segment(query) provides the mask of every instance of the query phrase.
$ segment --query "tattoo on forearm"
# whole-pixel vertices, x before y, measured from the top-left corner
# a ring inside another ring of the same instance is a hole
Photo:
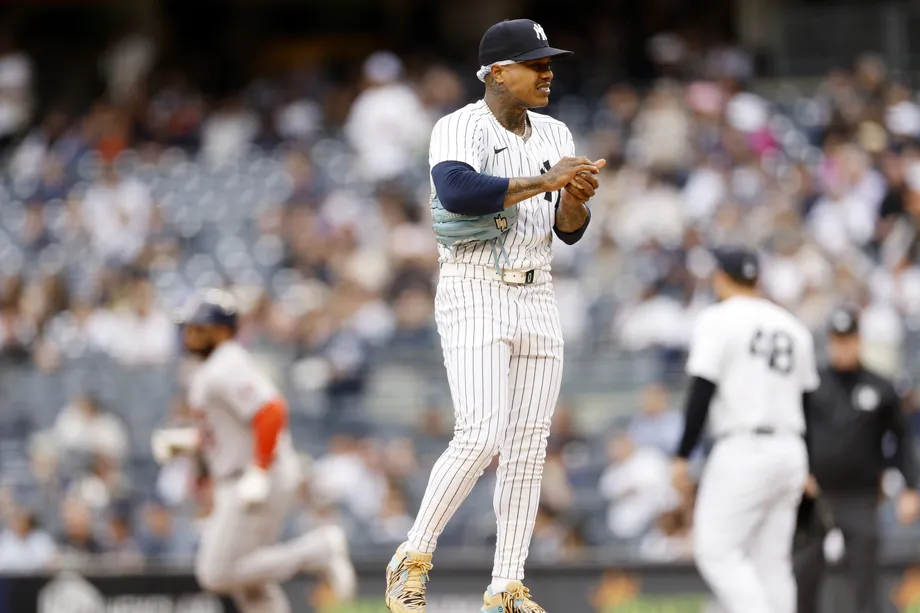
[[[544,184],[544,177],[531,177],[511,178],[509,181],[509,186],[505,195],[504,206],[507,208],[542,193],[546,191]]]

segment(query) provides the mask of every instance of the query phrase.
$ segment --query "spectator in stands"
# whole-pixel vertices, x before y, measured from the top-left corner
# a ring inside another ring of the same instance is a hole
[[[382,450],[382,459],[385,471],[389,478],[394,479],[400,482],[409,479],[418,474],[419,469],[415,443],[411,437],[399,436],[388,441]]]
[[[207,161],[216,165],[232,162],[244,154],[259,132],[260,124],[258,117],[245,106],[242,96],[228,96],[203,124],[201,135],[202,154]]]
[[[37,340],[38,330],[37,322],[30,318],[23,308],[25,280],[18,274],[9,276],[3,279],[5,286],[0,293],[0,358],[16,363],[27,363],[31,356],[33,343]]]
[[[881,204],[885,194],[884,182],[879,173],[871,169],[866,153],[854,145],[848,144],[831,151],[826,175],[827,189],[826,195],[817,201],[809,213],[808,226],[818,244],[833,258],[844,257],[852,248],[866,246],[874,235]]]
[[[0,153],[4,150],[21,131],[26,128],[31,117],[33,99],[32,95],[33,77],[31,60],[26,54],[16,48],[11,31],[5,25],[0,34]]]
[[[575,557],[584,546],[584,544],[578,531],[567,523],[563,516],[551,508],[541,505],[538,509],[531,546],[531,555],[536,560],[546,563],[552,563],[567,560]]]
[[[107,92],[110,102],[117,104],[128,104],[137,96],[147,79],[156,57],[156,48],[151,39],[138,32],[127,32],[104,52],[101,63],[107,86]]]
[[[113,163],[104,163],[99,171],[99,175],[87,191],[82,202],[82,217],[85,230],[96,253],[106,261],[118,264],[130,264],[140,255],[144,247],[149,229],[153,206],[152,198],[148,186],[135,179],[121,177]]]
[[[407,497],[398,482],[390,477],[387,481],[387,489],[379,513],[371,523],[369,532],[373,541],[382,545],[397,545],[403,541],[406,533],[412,526],[414,518],[409,514],[409,507]]]
[[[356,167],[365,179],[374,183],[396,178],[407,171],[412,164],[425,157],[425,149],[433,123],[422,105],[418,95],[403,79],[404,65],[395,54],[385,51],[379,51],[370,55],[364,63],[363,74],[367,86],[352,105],[345,127],[345,135],[358,154],[358,163]]]
[[[433,309],[434,298],[429,288],[421,285],[417,284],[405,288],[396,295],[394,302],[394,310],[396,322],[396,327],[390,342],[391,346],[423,348],[430,346],[435,336],[435,332],[430,315]]]
[[[631,418],[628,428],[628,434],[637,446],[656,449],[667,454],[673,454],[677,447],[681,436],[683,425],[683,416],[670,405],[670,399],[667,387],[659,382],[643,388],[640,398],[639,411]]]
[[[176,350],[176,342],[175,323],[168,313],[160,305],[155,287],[141,272],[127,285],[128,293],[126,304],[114,311],[107,334],[109,350],[113,357],[123,364],[130,366],[139,366],[166,363],[174,357]]]
[[[639,351],[649,349],[661,351],[664,356],[686,346],[689,323],[689,315],[685,307],[684,301],[679,298],[659,292],[657,283],[646,287],[636,303],[625,306],[614,321],[614,330],[617,337],[626,348]]]
[[[16,509],[12,522],[0,535],[0,572],[6,573],[39,572],[48,567],[55,555],[56,546],[52,537],[42,529],[37,515],[25,509]]]
[[[54,315],[46,325],[36,358],[38,365],[49,372],[58,368],[63,360],[75,359],[87,354],[97,354],[106,350],[110,331],[110,313],[94,308],[90,299],[78,295],[71,301],[70,308]]]
[[[329,438],[327,454],[316,460],[312,470],[311,490],[323,500],[340,504],[361,522],[369,522],[379,516],[387,491],[387,482],[377,466],[367,463],[371,458],[367,450],[366,428],[350,426]]]
[[[66,482],[59,465],[60,448],[54,435],[49,432],[40,432],[33,435],[28,443],[29,481],[27,485],[29,489],[28,494],[34,502],[33,508],[38,509],[44,519],[48,519],[52,513],[57,513],[56,508],[66,488]]]
[[[129,500],[118,500],[110,504],[108,509],[106,526],[107,530],[105,536],[102,540],[104,562],[107,566],[126,571],[137,570],[143,566],[144,560],[143,554],[135,537],[133,526],[133,510]]]
[[[124,424],[113,414],[103,411],[97,398],[91,394],[83,394],[76,397],[62,408],[53,426],[53,433],[63,451],[90,454],[102,454],[118,460],[124,459],[128,449],[128,437]]]
[[[36,260],[45,248],[52,244],[52,236],[45,222],[45,216],[44,207],[39,203],[32,203],[25,208],[25,222],[20,233],[20,240],[25,256],[31,261]]]
[[[428,399],[427,405],[419,412],[414,432],[414,443],[417,451],[419,464],[424,467],[431,466],[443,452],[451,437],[450,428],[446,422],[451,414],[451,409],[440,404],[437,398],[433,397]],[[425,483],[421,483],[422,491]]]
[[[69,169],[78,153],[82,153],[84,149],[82,141],[73,129],[70,116],[61,109],[51,109],[42,120],[18,145],[15,149],[9,163],[9,171],[13,180],[25,183],[36,179],[40,176],[45,175],[35,196],[42,200],[43,184],[57,172],[55,166],[58,162],[68,182],[70,178]],[[58,182],[52,179],[53,184]]]
[[[609,131],[614,135],[613,147],[621,153],[612,157],[620,157],[626,145],[632,138],[634,122],[637,114],[641,108],[641,99],[635,88],[628,83],[615,83],[608,88],[597,114],[596,119],[596,126],[603,133]],[[612,158],[607,158],[609,164]]]
[[[97,398],[91,394],[83,394],[76,397],[62,408],[53,426],[53,433],[63,451],[90,454],[101,454],[120,460],[124,458],[128,449],[128,437],[124,424],[113,414],[103,411]]]
[[[552,417],[550,443],[558,448],[562,462],[567,472],[571,473],[587,467],[591,461],[591,440],[580,432],[574,421],[575,408],[573,404],[573,398],[563,397],[559,401]]]
[[[561,514],[570,510],[573,503],[574,493],[565,464],[562,441],[551,439],[547,446],[543,477],[540,495],[542,506],[557,514]]]
[[[609,501],[608,526],[612,534],[618,539],[630,541],[640,538],[662,512],[670,508],[676,503],[678,496],[671,484],[668,455],[657,449],[649,447],[640,447],[624,432],[617,432],[608,441],[608,456],[611,463],[602,476],[599,484],[601,495]]]
[[[297,357],[315,368],[317,380],[314,387],[324,390],[328,403],[328,411],[324,417],[328,427],[360,417],[363,395],[369,372],[370,347],[368,341],[347,320],[358,311],[354,302],[343,301],[331,306],[336,312],[308,313],[301,321],[298,341],[295,347]]]
[[[161,77],[162,85],[151,97],[146,116],[141,119],[142,130],[147,133],[149,139],[164,146],[177,147],[191,149],[199,145],[201,124],[204,119],[204,104],[201,94],[181,71],[166,73]]]
[[[447,67],[440,65],[435,65],[428,68],[423,75],[419,86],[421,101],[427,110],[432,122],[454,111],[461,105],[466,94],[463,85],[456,72]]]
[[[692,530],[693,500],[692,495],[678,506],[663,513],[659,516],[653,527],[641,540],[638,554],[645,560],[656,562],[670,562],[687,561],[692,559]]]
[[[103,552],[103,548],[94,534],[92,511],[86,503],[75,497],[67,497],[62,501],[61,510],[61,519],[64,531],[58,540],[59,546],[59,554],[56,558],[54,564],[60,568],[83,568],[95,560],[97,556]]]
[[[88,505],[95,511],[103,511],[114,500],[128,495],[131,484],[129,478],[122,471],[118,461],[104,454],[96,454],[89,458],[89,469],[74,479],[70,486],[70,495],[81,500]]]
[[[396,189],[380,189],[379,194],[379,203],[383,220],[386,225],[389,236],[387,254],[395,270],[391,291],[403,289],[408,285],[430,287],[430,273],[437,258],[437,243],[429,240],[430,226],[427,212],[412,199],[412,195]]]
[[[170,507],[161,499],[154,497],[144,505],[142,512],[142,526],[138,536],[139,547],[148,564],[173,564],[191,560],[196,547],[198,538],[192,526],[187,520],[180,509]]]
[[[634,122],[634,139],[633,144],[643,165],[666,173],[683,169],[688,162],[691,153],[689,149],[691,125],[688,114],[679,97],[680,89],[672,84],[663,82],[652,90],[642,106]]]

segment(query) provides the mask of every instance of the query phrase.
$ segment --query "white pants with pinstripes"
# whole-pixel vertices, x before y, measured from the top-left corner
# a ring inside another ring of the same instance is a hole
[[[497,545],[492,576],[521,580],[538,509],[547,438],[562,379],[563,344],[557,304],[548,272],[539,272],[534,285],[510,285],[482,278],[441,276],[436,297],[436,315],[455,412],[454,439],[433,468],[421,508],[409,536],[409,544],[426,553],[433,552],[439,535],[496,454],[500,454],[494,505],[497,522]]]

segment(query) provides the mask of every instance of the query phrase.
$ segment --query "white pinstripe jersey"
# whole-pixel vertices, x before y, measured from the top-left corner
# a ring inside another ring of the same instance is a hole
[[[819,383],[812,335],[807,327],[786,310],[764,299],[738,296],[709,306],[700,313],[694,327],[687,366],[688,375],[706,379],[717,385],[709,416],[713,435],[722,436],[735,432],[749,432],[759,427],[769,427],[790,432],[804,433],[805,426],[801,394],[817,389]]]
[[[478,100],[440,119],[434,127],[431,138],[429,157],[430,168],[443,161],[459,161],[470,165],[475,171],[494,176],[507,178],[536,176],[544,173],[563,157],[574,155],[574,141],[568,128],[561,122],[548,116],[527,111],[533,131],[527,141],[502,127],[483,100]],[[518,203],[518,221],[505,235],[504,246],[509,258],[508,263],[501,258],[502,265],[509,270],[550,270],[555,209],[561,195],[561,191],[536,196]],[[475,241],[456,244],[450,248],[439,244],[440,262],[462,263],[491,266],[495,263],[490,242]],[[432,180],[430,197],[435,198],[436,191]]]

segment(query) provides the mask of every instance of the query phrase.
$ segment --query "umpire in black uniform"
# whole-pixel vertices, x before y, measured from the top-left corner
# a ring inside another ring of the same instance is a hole
[[[799,516],[794,565],[798,590],[798,613],[817,613],[821,581],[826,567],[824,541],[829,531],[836,528],[842,533],[850,582],[854,586],[858,613],[876,613],[879,609],[876,583],[879,545],[878,508],[882,473],[890,463],[883,454],[883,438],[889,432],[897,441],[896,463],[909,486],[898,501],[898,520],[904,524],[916,520],[920,502],[916,489],[918,478],[910,431],[900,405],[900,399],[891,383],[860,365],[860,343],[857,313],[839,308],[831,315],[828,348],[829,366],[820,372],[820,387],[804,399],[811,474]]]

